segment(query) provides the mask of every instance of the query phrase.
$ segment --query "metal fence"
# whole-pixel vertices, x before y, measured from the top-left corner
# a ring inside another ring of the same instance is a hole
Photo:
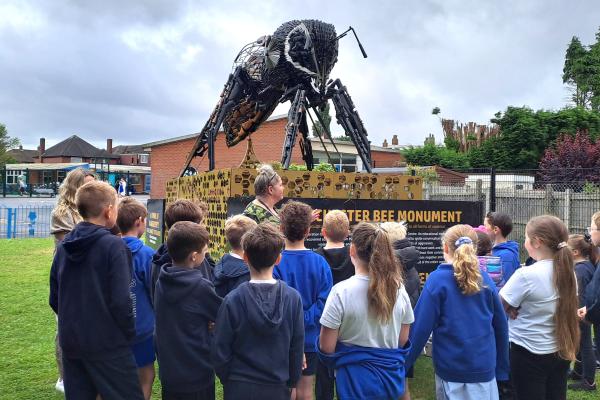
[[[516,241],[522,246],[525,238],[525,226],[532,217],[545,214],[555,215],[563,221],[571,233],[584,233],[590,224],[592,214],[600,209],[600,185],[573,177],[570,181],[560,182],[547,182],[541,179],[538,170],[519,171],[468,170],[459,172],[465,177],[448,183],[441,177],[441,181],[425,183],[424,198],[434,200],[482,200],[486,206],[481,221],[482,225],[486,213],[490,211],[505,212],[511,216],[513,223],[513,231],[508,238]],[[595,174],[600,178],[600,168],[595,171],[587,171],[586,175]],[[522,259],[527,256],[521,254]]]
[[[49,205],[43,206],[24,206],[8,207],[0,204],[0,239],[29,238],[44,238],[50,236],[50,215],[53,207]]]

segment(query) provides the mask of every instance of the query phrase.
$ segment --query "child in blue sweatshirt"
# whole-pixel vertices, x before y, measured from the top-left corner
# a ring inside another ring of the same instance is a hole
[[[410,339],[413,345],[407,360],[407,366],[413,365],[433,331],[433,357],[436,385],[436,394],[438,399],[498,399],[498,390],[496,380],[504,381],[508,379],[509,366],[508,353],[508,322],[493,281],[485,272],[481,272],[476,254],[477,235],[469,225],[456,225],[447,230],[442,239],[445,262],[429,275],[415,309],[415,322],[410,333]]]
[[[131,197],[127,197],[120,201],[117,222],[122,238],[132,253],[133,263],[133,277],[130,287],[136,330],[136,336],[132,344],[132,349],[136,362],[140,382],[145,398],[150,399],[155,373],[154,367],[155,355],[153,336],[155,319],[151,296],[151,269],[154,250],[145,244],[139,239],[145,232],[147,211],[145,207],[138,201]]]
[[[241,243],[241,239],[245,233],[255,228],[257,224],[255,221],[243,215],[235,215],[227,220],[225,224],[225,236],[231,248],[230,253],[225,254],[215,266],[214,275],[214,283],[216,292],[219,296],[224,297],[230,292],[241,284],[250,280],[250,272],[246,263],[243,258],[243,251]]]
[[[408,339],[410,325],[414,319],[409,296],[404,286],[401,267],[395,257],[387,230],[367,223],[359,223],[353,230],[350,254],[355,270],[355,275],[335,285],[328,298],[320,321],[322,325],[319,346],[321,351],[319,355],[321,360],[335,370],[338,399],[398,399],[406,389],[404,359],[410,349]]]
[[[250,400],[290,400],[290,389],[295,387],[301,376],[304,346],[304,330],[302,301],[298,292],[283,282],[273,279],[272,273],[274,264],[280,260],[284,242],[281,234],[271,223],[264,223],[244,235],[243,240],[244,258],[250,268],[251,281],[242,283],[225,298],[218,314],[211,357],[216,372],[223,384],[225,400],[245,399]]]
[[[502,280],[496,286],[500,288],[505,285],[510,278],[520,266],[519,247],[518,243],[514,241],[508,241],[507,236],[512,232],[513,226],[512,219],[508,214],[500,212],[491,212],[486,215],[484,225],[493,243],[492,252],[492,256],[500,257],[502,264]]]
[[[143,400],[143,395],[140,386],[134,357],[129,346],[136,334],[129,288],[131,280],[131,255],[123,241],[108,231],[115,225],[118,209],[117,192],[105,182],[94,181],[85,184],[76,191],[76,203],[78,211],[84,221],[77,224],[71,232],[57,245],[50,276],[50,305],[58,317],[60,343],[62,350],[65,395],[65,399],[95,399],[98,394],[104,399],[126,399]]]
[[[281,229],[285,237],[285,249],[282,254],[281,262],[276,265],[272,276],[285,282],[300,293],[304,311],[304,323],[305,335],[304,348],[307,366],[302,373],[302,377],[297,387],[296,399],[313,399],[313,382],[317,367],[317,351],[315,342],[320,330],[320,325],[319,321],[326,301],[332,286],[332,273],[326,260],[321,256],[304,247],[304,240],[308,236],[313,214],[311,207],[301,202],[290,201],[280,210]]]
[[[154,302],[156,319],[155,338],[163,400],[215,400],[214,372],[209,359],[212,342],[209,327],[215,320],[222,299],[215,293],[212,282],[204,278],[202,272],[195,268],[205,257],[208,250],[208,233],[203,226],[189,221],[181,221],[173,224],[170,228],[167,243],[170,256],[173,262],[162,266],[155,289],[155,298]]]

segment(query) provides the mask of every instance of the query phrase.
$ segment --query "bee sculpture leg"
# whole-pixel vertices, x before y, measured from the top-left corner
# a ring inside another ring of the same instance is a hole
[[[220,96],[220,98],[212,113],[198,137],[194,146],[188,156],[184,167],[179,176],[184,176],[190,165],[193,158],[197,156],[203,156],[207,150],[209,154],[209,170],[213,170],[215,165],[214,154],[214,142],[219,129],[226,115],[240,100],[244,92],[245,83],[240,77],[242,69],[238,66],[229,77]]]
[[[306,91],[301,89],[296,92],[288,114],[288,121],[286,125],[286,131],[282,154],[282,165],[283,169],[288,169],[290,165],[294,146],[296,141],[298,131],[303,135],[300,144],[303,159],[306,163],[308,169],[312,171],[313,165],[313,160],[310,140],[308,137],[308,125],[306,119]]]
[[[347,136],[349,136],[354,144],[363,163],[364,168],[371,173],[372,164],[370,148],[370,144],[368,138],[368,134],[352,100],[345,86],[343,86],[340,80],[336,79],[327,86],[326,97],[331,99],[334,105],[336,112],[336,117],[337,121],[343,128]]]

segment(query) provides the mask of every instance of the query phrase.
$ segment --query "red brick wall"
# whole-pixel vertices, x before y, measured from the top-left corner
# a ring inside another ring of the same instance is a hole
[[[398,166],[398,163],[405,161],[403,156],[399,153],[386,152],[374,150],[371,153],[373,163],[373,167],[377,168],[394,167]]]
[[[152,154],[150,164],[152,169],[151,198],[164,198],[166,182],[178,176],[196,139],[192,138],[185,140],[152,147]],[[260,161],[264,162],[281,161],[282,150],[285,133],[286,118],[265,122],[252,136],[252,142],[255,153]],[[247,148],[247,142],[243,141],[234,147],[228,148],[225,143],[225,136],[219,132],[215,146],[215,169],[236,167],[242,162]],[[195,158],[191,165],[199,171],[208,170],[208,156],[201,158]],[[293,150],[292,162],[299,164],[303,163],[299,146],[297,143]]]

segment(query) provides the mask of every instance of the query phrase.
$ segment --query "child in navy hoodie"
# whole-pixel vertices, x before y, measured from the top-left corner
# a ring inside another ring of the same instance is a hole
[[[153,306],[151,299],[151,263],[154,250],[145,244],[139,239],[145,232],[147,211],[145,207],[138,201],[131,197],[127,197],[120,201],[117,220],[117,224],[121,232],[121,237],[132,253],[133,259],[133,277],[130,288],[136,328],[136,336],[133,342],[132,349],[136,362],[140,382],[145,398],[150,399],[155,373],[154,367],[155,353],[153,341],[154,323],[155,323]]]
[[[202,272],[195,268],[205,257],[208,247],[208,232],[201,225],[187,221],[180,221],[172,225],[167,238],[168,250],[173,263],[162,265],[155,291],[155,313],[156,319],[155,338],[163,400],[215,400],[214,372],[209,361],[211,342],[208,325],[215,321],[222,299],[215,293],[213,283],[203,277]]]
[[[285,282],[301,294],[304,312],[305,343],[304,348],[307,367],[303,370],[302,377],[297,387],[296,399],[313,399],[313,383],[318,363],[315,343],[320,329],[319,321],[326,301],[332,286],[332,274],[329,266],[323,257],[304,247],[304,240],[308,236],[313,214],[310,206],[300,202],[290,201],[280,210],[281,229],[285,237],[285,249],[282,254],[281,262],[275,266],[273,276]]]
[[[214,283],[216,292],[219,296],[224,297],[230,292],[242,283],[250,280],[250,272],[243,258],[243,251],[241,243],[242,236],[247,232],[256,227],[257,223],[253,220],[243,215],[235,215],[227,220],[225,224],[225,236],[231,248],[230,253],[224,255],[215,267],[214,274]]]
[[[188,221],[201,224],[205,216],[206,212],[205,203],[200,203],[185,199],[183,200],[177,200],[166,207],[164,217],[167,230],[175,223],[181,221]],[[154,300],[154,292],[160,271],[163,265],[172,263],[167,244],[165,241],[158,249],[154,255],[152,261],[152,297]],[[215,263],[207,252],[205,259],[199,261],[198,265],[194,266],[195,269],[200,270],[204,278],[213,281],[213,271]]]
[[[66,399],[95,399],[98,394],[104,399],[131,399],[142,400],[143,396],[139,383],[135,361],[129,345],[136,335],[129,288],[131,280],[131,254],[122,240],[108,231],[115,225],[118,209],[117,195],[113,187],[104,182],[94,181],[81,185],[76,194],[77,210],[83,219],[57,246],[51,269],[49,304],[58,316],[59,341],[63,351],[64,385]]]
[[[435,372],[437,398],[450,399],[498,399],[498,390],[496,380],[504,381],[508,379],[509,366],[508,355],[508,325],[501,301],[492,280],[485,272],[481,272],[476,254],[477,235],[469,225],[455,225],[446,231],[442,239],[445,262],[429,275],[415,309],[415,320],[409,336],[412,343],[412,348],[406,362],[408,367],[414,363],[433,331],[433,360]]]
[[[244,258],[250,268],[251,280],[241,284],[224,299],[217,318],[215,340],[211,356],[215,370],[224,386],[224,399],[268,400],[279,400],[290,399],[290,389],[295,387],[301,376],[304,345],[304,334],[302,301],[298,293],[283,282],[273,279],[272,273],[274,264],[280,260],[284,240],[280,232],[272,224],[264,223],[243,235]]]
[[[515,271],[520,267],[519,246],[517,242],[507,240],[507,236],[512,232],[513,227],[512,220],[508,214],[500,212],[489,212],[485,219],[484,225],[488,232],[493,243],[492,256],[500,257],[502,264],[502,281],[496,285],[499,288],[505,285]]]

